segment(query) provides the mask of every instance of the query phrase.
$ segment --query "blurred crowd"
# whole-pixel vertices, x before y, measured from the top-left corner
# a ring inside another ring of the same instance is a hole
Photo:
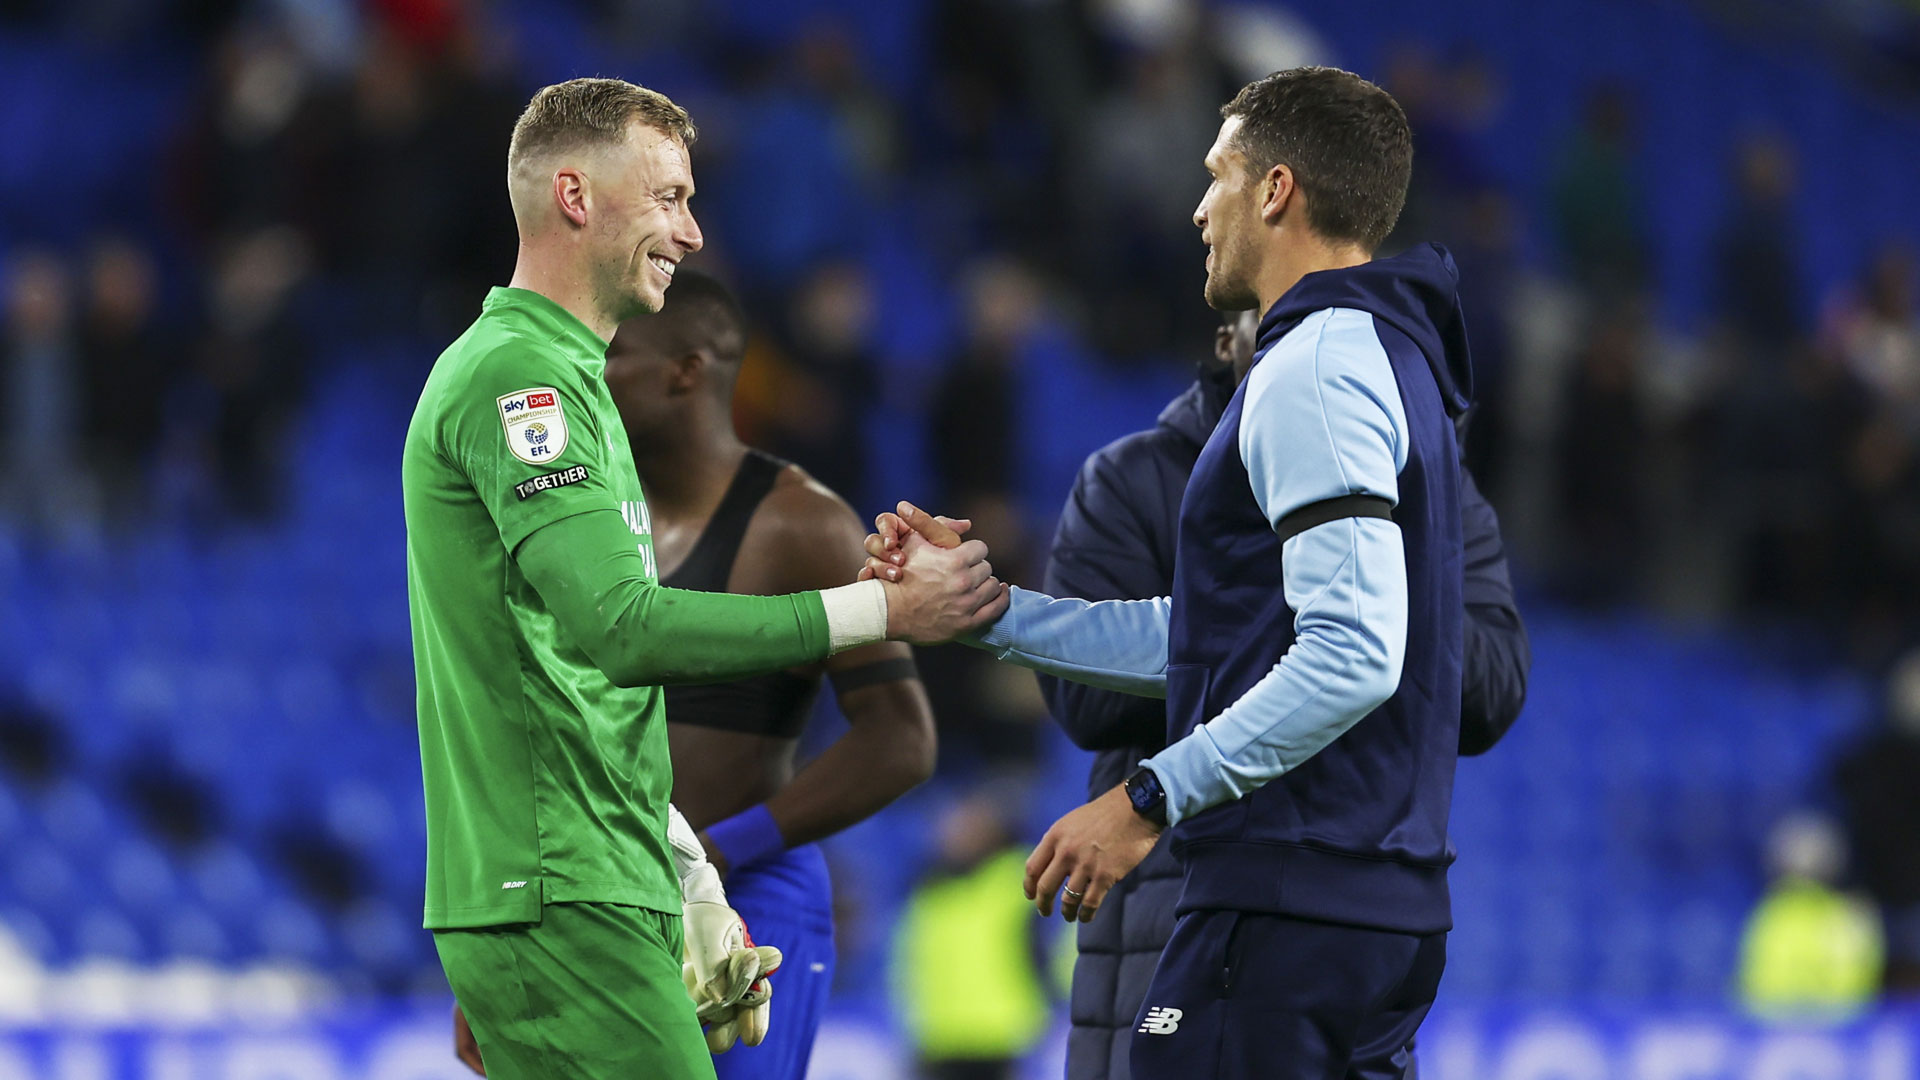
[[[1022,498],[1023,441],[1040,411],[1020,370],[1066,348],[1093,357],[1115,382],[1182,369],[1204,355],[1214,317],[1199,301],[1200,254],[1190,217],[1217,104],[1249,76],[1329,51],[1283,9],[942,0],[918,28],[930,65],[909,78],[871,63],[846,20],[823,16],[759,35],[673,3],[643,20],[619,5],[579,7],[567,15],[687,103],[706,132],[697,147],[708,264],[735,280],[759,323],[742,397],[742,428],[868,507],[875,409],[903,403],[925,421],[927,499],[987,519],[1013,563],[1047,537],[1046,496]],[[1721,163],[1704,326],[1663,323],[1649,166],[1636,135],[1648,103],[1631,84],[1596,84],[1559,144],[1542,146],[1548,191],[1517,190],[1490,162],[1512,91],[1489,56],[1397,45],[1376,74],[1406,105],[1419,140],[1415,192],[1390,247],[1437,239],[1456,253],[1473,322],[1481,404],[1466,441],[1472,466],[1511,517],[1530,581],[1575,604],[1794,615],[1837,627],[1851,658],[1884,663],[1912,636],[1920,573],[1920,331],[1912,249],[1898,241],[1858,253],[1855,281],[1824,296],[1809,291],[1793,219],[1802,165],[1784,132],[1755,127]],[[501,143],[542,59],[509,9],[385,0],[367,5],[215,5],[226,17],[152,18],[146,30],[194,61],[152,162],[133,162],[79,236],[15,215],[4,254],[4,384],[14,400],[35,401],[5,437],[12,516],[52,528],[142,521],[146,515],[270,517],[286,503],[278,471],[310,383],[346,345],[375,337],[405,340],[425,363],[512,265],[512,223],[499,184]],[[84,34],[86,22],[32,3],[9,8],[14,28]],[[904,267],[930,278],[918,293],[888,279]]]
[[[1625,90],[1604,87],[1593,94],[1584,123],[1561,151],[1555,171],[1552,230],[1573,295],[1566,315],[1574,329],[1553,432],[1554,557],[1544,560],[1552,593],[1580,604],[1656,603],[1724,614],[1796,617],[1834,631],[1839,657],[1882,665],[1913,639],[1920,550],[1920,474],[1915,471],[1920,337],[1913,248],[1899,241],[1862,254],[1856,280],[1827,296],[1811,296],[1793,215],[1799,165],[1790,144],[1775,131],[1749,134],[1726,164],[1726,195],[1706,263],[1709,319],[1697,335],[1684,339],[1652,320],[1661,283],[1650,272],[1647,198],[1633,154],[1634,109]],[[1496,368],[1487,410],[1511,405]]]
[[[1209,350],[1218,317],[1200,302],[1203,252],[1191,220],[1220,103],[1245,81],[1276,68],[1339,59],[1308,24],[1277,5],[932,0],[860,23],[859,5],[651,3],[472,4],[451,0],[273,3],[55,4],[0,2],[0,35],[66,40],[82,53],[148,70],[166,102],[150,153],[129,156],[79,218],[13,205],[0,220],[0,382],[15,408],[0,438],[0,496],[16,533],[49,538],[132,533],[159,521],[197,532],[274,523],[294,500],[287,463],[312,396],[377,341],[412,359],[383,407],[402,423],[429,363],[512,269],[514,232],[501,178],[506,137],[519,107],[540,83],[587,72],[624,75],[672,94],[693,112],[704,267],[732,281],[755,321],[737,419],[748,440],[796,461],[870,513],[912,481],[922,503],[974,520],[1009,580],[1037,582],[1063,484],[1038,491],[1033,451],[1070,403],[1035,398],[1036,371],[1082,361],[1133,401],[1139,427]],[[1517,184],[1492,149],[1519,92],[1492,54],[1401,43],[1371,71],[1407,108],[1417,140],[1414,193],[1388,249],[1432,239],[1455,253],[1473,336],[1479,405],[1464,434],[1468,462],[1505,518],[1520,578],[1540,601],[1593,609],[1649,609],[1818,629],[1805,639],[1834,657],[1878,670],[1920,633],[1920,310],[1912,236],[1847,254],[1858,269],[1844,288],[1814,289],[1792,211],[1808,168],[1790,130],[1754,125],[1705,166],[1711,218],[1704,321],[1670,319],[1644,121],[1660,104],[1640,82],[1595,82],[1558,140],[1537,146],[1543,190]],[[969,777],[1032,769],[1044,750],[1044,708],[1030,677],[951,648],[921,658],[941,715],[945,769]],[[1001,856],[993,828],[961,822],[940,858],[956,882]],[[1858,852],[1899,823],[1866,811]],[[1078,440],[1081,454],[1120,430]]]

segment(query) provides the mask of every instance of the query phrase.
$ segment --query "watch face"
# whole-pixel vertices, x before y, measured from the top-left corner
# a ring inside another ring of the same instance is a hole
[[[1145,790],[1145,785],[1137,781],[1130,781],[1127,788],[1130,801],[1136,810],[1144,810],[1148,808],[1153,800],[1152,792]]]
[[[1136,813],[1152,822],[1158,827],[1163,829],[1167,826],[1165,793],[1153,771],[1143,767],[1125,781],[1125,787],[1131,803]]]
[[[1157,776],[1147,769],[1142,769],[1127,781],[1127,790],[1130,800],[1137,810],[1148,811],[1163,799],[1164,795],[1157,781]]]

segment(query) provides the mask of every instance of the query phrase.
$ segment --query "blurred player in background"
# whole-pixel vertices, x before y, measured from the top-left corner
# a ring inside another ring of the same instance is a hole
[[[764,1000],[741,1012],[744,997],[778,956],[751,946],[699,842],[668,802],[671,776],[661,685],[732,680],[800,667],[885,639],[942,640],[997,615],[1006,601],[978,543],[940,553],[906,586],[868,582],[768,598],[693,592],[659,586],[645,498],[603,373],[606,345],[623,319],[661,309],[679,261],[703,242],[687,203],[693,192],[688,114],[662,95],[616,79],[578,79],[539,90],[513,128],[507,178],[521,245],[511,287],[491,291],[476,322],[435,362],[406,435],[402,473],[428,843],[426,921],[483,1063],[494,1078],[715,1076],[700,1020],[725,1038],[762,1031]]]
[[[1060,517],[1046,576],[1047,593],[1091,599],[1142,599],[1172,594],[1180,501],[1197,457],[1252,363],[1259,320],[1257,311],[1230,312],[1216,334],[1214,362],[1203,364],[1197,380],[1162,411],[1155,428],[1123,437],[1092,455],[1078,476]],[[1129,1046],[1154,962],[1172,932],[1181,884],[1179,867],[1163,837],[1145,861],[1108,893],[1102,918],[1080,926],[1068,1052],[1067,1080],[1128,1080]],[[1461,707],[1460,754],[1485,753],[1510,729],[1523,706],[1531,657],[1528,639],[1514,599],[1498,518],[1463,467],[1461,474],[1466,654]],[[1106,792],[1167,743],[1167,713],[1162,700],[1103,690],[1042,675],[1039,682],[1053,715],[1078,746],[1097,754],[1087,782],[1090,799]]]
[[[1295,68],[1249,83],[1229,104],[1205,165],[1212,180],[1193,217],[1208,248],[1206,298],[1215,309],[1262,311],[1253,365],[1198,457],[1182,502],[1172,597],[1092,603],[1013,590],[1010,609],[973,641],[1002,658],[1081,683],[1167,699],[1169,744],[1120,784],[1056,822],[1029,859],[1027,889],[1040,911],[1091,920],[1112,886],[1145,858],[1168,826],[1185,876],[1178,920],[1154,974],[1129,1053],[1135,1078],[1278,1077],[1306,1080],[1403,1080],[1413,1072],[1412,1042],[1437,993],[1450,926],[1448,820],[1458,748],[1464,643],[1460,470],[1455,422],[1471,405],[1471,369],[1453,260],[1433,245],[1374,259],[1404,205],[1412,164],[1412,135],[1399,103],[1374,84],[1335,68]],[[949,537],[940,522],[905,504],[869,537],[870,571],[905,568]]]
[[[801,1080],[831,986],[834,960],[830,881],[817,841],[863,820],[933,774],[937,742],[933,714],[906,644],[882,643],[840,653],[819,664],[734,683],[667,688],[666,707],[676,803],[696,829],[724,878],[730,901],[761,939],[778,944],[785,957],[768,1040],[715,1061],[722,1079]],[[844,584],[859,568],[865,528],[847,502],[798,467],[742,444],[733,427],[733,395],[747,341],[747,324],[735,296],[712,278],[683,268],[676,275],[671,301],[660,313],[623,322],[609,349],[605,378],[620,411],[647,496],[662,584],[670,587],[763,596]],[[794,760],[800,737],[813,712],[823,675],[830,680],[849,729],[796,774]]]

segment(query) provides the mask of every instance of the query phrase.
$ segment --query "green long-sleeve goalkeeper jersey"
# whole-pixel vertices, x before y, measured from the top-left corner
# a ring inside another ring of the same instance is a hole
[[[563,308],[535,292],[497,287],[488,295],[478,320],[442,354],[426,382],[407,434],[402,464],[409,588],[428,837],[425,926],[438,929],[539,921],[543,904],[587,901],[621,903],[677,914],[682,904],[664,833],[671,775],[659,682],[724,680],[816,661],[828,653],[827,621],[817,593],[758,598],[685,592],[657,586],[647,509],[626,436],[603,379],[605,342]]]

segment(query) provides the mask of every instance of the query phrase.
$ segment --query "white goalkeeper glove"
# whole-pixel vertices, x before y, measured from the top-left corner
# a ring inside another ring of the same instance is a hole
[[[710,864],[696,834],[675,807],[669,806],[668,837],[680,879],[683,902],[685,950],[682,978],[703,1025],[712,1024],[707,1043],[715,1054],[730,1048],[736,1038],[756,1046],[765,1036],[771,987],[765,977],[778,968],[782,958],[778,948],[754,945],[741,918],[728,904],[716,869]]]
[[[737,1002],[726,1006],[703,1006],[697,1011],[705,1027],[705,1041],[711,1053],[716,1055],[724,1053],[737,1041],[750,1046],[759,1045],[766,1036],[770,1020],[771,980],[764,974],[752,982]],[[683,967],[683,980],[687,982],[690,995],[695,994],[691,964]]]

